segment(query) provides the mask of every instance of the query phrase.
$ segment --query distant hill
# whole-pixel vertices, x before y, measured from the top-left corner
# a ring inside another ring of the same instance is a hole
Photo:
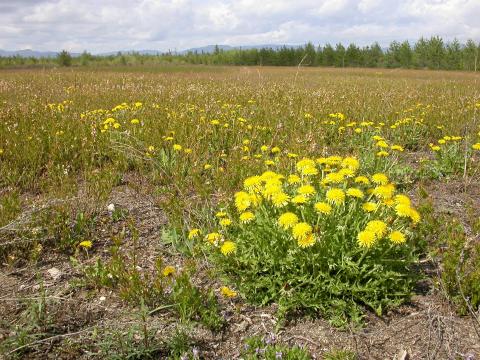
[[[123,54],[128,54],[137,53],[143,55],[157,55],[170,52],[176,54],[185,54],[189,52],[206,53],[214,53],[216,45],[208,45],[206,46],[186,49],[178,51],[174,50],[166,51],[145,49],[147,50],[126,50],[106,52],[94,54],[100,56],[107,56],[116,55],[120,52]],[[0,57],[8,57],[15,56],[41,58],[52,58],[57,56],[58,52],[52,51],[38,51],[29,49],[15,50],[4,50],[0,49]],[[301,45],[288,45],[266,44],[264,45],[250,45],[240,46],[218,45],[218,48],[225,51],[237,49],[256,49],[267,48],[278,49],[284,46],[291,48],[296,48]],[[74,57],[81,56],[81,53],[70,53]]]

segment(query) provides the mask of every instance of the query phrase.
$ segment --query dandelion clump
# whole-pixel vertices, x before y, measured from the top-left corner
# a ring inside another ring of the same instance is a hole
[[[226,205],[220,213],[218,227],[206,235],[206,247],[219,269],[227,275],[241,294],[254,303],[277,302],[283,311],[297,309],[318,310],[327,316],[346,319],[361,312],[360,308],[365,306],[379,313],[408,299],[414,282],[411,268],[415,259],[415,228],[421,218],[408,196],[397,192],[397,187],[387,175],[382,173],[369,174],[361,173],[361,162],[353,157],[332,156],[315,160],[304,158],[296,163],[294,174],[281,174],[270,170],[247,178],[243,182],[243,190],[234,194],[230,205]],[[189,232],[196,236],[200,232],[195,229]]]

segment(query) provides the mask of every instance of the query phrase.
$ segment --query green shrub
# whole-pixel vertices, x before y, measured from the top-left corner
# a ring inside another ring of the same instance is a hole
[[[218,214],[220,229],[206,235],[213,261],[230,279],[248,300],[257,304],[279,303],[281,315],[296,310],[322,313],[338,326],[343,326],[349,320],[360,321],[363,307],[371,308],[378,314],[409,299],[417,277],[412,269],[416,259],[416,225],[420,220],[420,215],[412,206],[408,196],[395,193],[395,187],[383,173],[368,177],[355,174],[361,164],[354,158],[331,157],[314,160],[306,159],[297,162],[296,173],[285,177],[270,171],[246,179],[244,183],[245,190],[235,194],[234,204]]]

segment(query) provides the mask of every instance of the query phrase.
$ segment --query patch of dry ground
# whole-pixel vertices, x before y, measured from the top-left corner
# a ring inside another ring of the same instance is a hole
[[[0,312],[2,316],[0,332],[0,342],[14,335],[10,329],[17,323],[20,315],[27,308],[27,304],[39,298],[41,287],[39,277],[43,279],[50,325],[37,331],[48,333],[32,345],[2,356],[8,359],[17,353],[22,353],[24,358],[53,358],[62,359],[91,358],[97,355],[86,345],[105,331],[125,333],[132,324],[138,323],[138,311],[122,301],[114,291],[105,289],[98,292],[70,285],[79,277],[78,270],[72,264],[68,257],[55,255],[43,258],[36,267],[4,268],[0,274]],[[345,331],[334,328],[321,318],[313,320],[301,318],[286,324],[276,335],[277,341],[304,346],[317,358],[322,358],[322,354],[331,349],[349,349],[357,353],[359,359],[393,359],[402,350],[406,350],[411,359],[454,359],[480,355],[480,339],[475,330],[474,320],[470,316],[460,317],[436,290],[432,287],[423,294],[415,296],[410,303],[380,318],[370,314],[364,328]],[[201,326],[195,327],[190,334],[203,359],[238,359],[246,337],[255,335],[266,336],[275,333],[275,305],[259,308],[244,304],[241,300],[229,301],[221,299],[222,313],[228,323],[222,332],[215,334]],[[160,242],[160,233],[167,223],[165,215],[155,204],[155,200],[125,183],[113,191],[111,201],[117,206],[128,210],[130,215],[136,219],[139,232],[138,254],[140,267],[146,272],[153,268],[156,257],[160,256],[167,262],[181,268],[187,260]],[[462,184],[452,182],[445,184],[433,184],[427,189],[439,210],[446,209],[460,215],[467,205],[472,204],[476,210],[480,205],[480,185],[471,183],[465,192]],[[156,330],[156,338],[168,339],[174,330],[178,319],[169,311],[159,311],[148,319],[148,327]],[[107,257],[110,233],[101,233],[95,242],[95,246],[86,262],[94,262],[97,257]],[[206,266],[200,266],[195,278],[196,285],[208,288],[218,286],[206,273]],[[119,223],[114,231],[119,231],[124,224]]]

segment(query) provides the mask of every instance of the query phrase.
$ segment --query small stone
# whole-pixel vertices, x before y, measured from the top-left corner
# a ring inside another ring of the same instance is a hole
[[[52,277],[53,280],[55,280],[59,279],[62,275],[62,272],[57,268],[53,267],[47,270],[48,274]]]

